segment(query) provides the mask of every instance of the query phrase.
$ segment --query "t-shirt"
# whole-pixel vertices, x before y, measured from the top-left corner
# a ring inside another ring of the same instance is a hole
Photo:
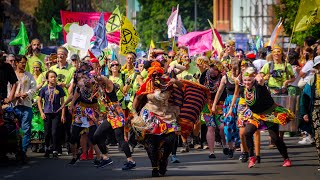
[[[195,82],[197,82],[197,78],[196,80],[195,76],[200,76],[201,72],[200,71],[198,67],[197,69],[197,67],[192,64],[194,63],[190,63],[189,66],[190,66],[188,70],[184,70],[184,71],[177,75],[178,79],[189,80]]]
[[[52,70],[56,72],[57,74],[57,82],[61,82],[67,84],[65,85],[69,85],[74,75],[74,73],[76,70],[76,68],[71,65],[67,63],[64,67],[60,69],[59,66],[60,65],[55,65],[50,68],[50,70]],[[66,87],[63,88],[63,89],[66,95],[66,99],[68,96],[68,91]]]
[[[36,62],[37,61],[41,63],[41,67],[43,71],[45,68],[44,64],[44,60],[46,55],[41,53],[40,54],[39,56],[32,55],[34,56],[28,57],[27,56],[28,62],[27,60],[26,68],[25,70],[31,73],[32,75],[33,73],[33,66],[34,62]]]
[[[294,73],[291,64],[287,63],[286,62],[287,66],[285,69],[285,63],[278,64],[274,63],[274,65],[273,72],[270,73],[270,71],[271,63],[266,63],[262,68],[260,72],[261,73],[262,73],[265,75],[270,74],[270,78],[269,78],[268,82],[268,86],[272,88],[282,88],[284,82],[290,78],[290,77],[294,77]]]
[[[17,82],[18,80],[13,68],[12,67],[10,64],[6,63],[0,63],[0,98],[6,98],[8,94],[7,87],[8,83],[13,84]]]
[[[310,72],[313,68],[314,62],[311,60],[307,61],[306,63],[301,70],[302,72],[306,74],[306,76],[308,76]]]
[[[267,63],[267,61],[263,59],[258,59],[253,61],[253,66],[255,67],[258,72],[260,72],[261,68]]]
[[[270,93],[265,85],[262,86],[257,83],[255,83],[253,87],[250,91],[247,91],[254,97],[254,101],[252,98],[251,101],[248,97],[251,95],[246,95],[246,91],[245,89],[244,94],[246,101],[246,103],[249,107],[252,112],[257,113],[261,113],[267,110],[274,105],[274,101]]]
[[[56,85],[56,87],[50,87],[47,85],[41,89],[39,93],[39,97],[44,99],[44,113],[55,113],[61,106],[61,98],[65,96],[65,94],[63,90],[60,86]],[[53,98],[51,101],[50,99],[53,94]]]
[[[123,76],[121,73],[119,77],[115,77],[111,76],[109,78],[114,84],[116,88],[117,92],[116,92],[118,100],[120,101],[123,100],[124,97],[123,92],[124,83],[121,76]]]

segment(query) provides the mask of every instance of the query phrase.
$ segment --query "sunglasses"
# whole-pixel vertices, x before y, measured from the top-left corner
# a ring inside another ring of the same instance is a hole
[[[119,66],[119,64],[112,64],[110,65],[111,67],[115,66]]]
[[[71,61],[77,61],[77,59],[71,59]]]
[[[175,57],[173,56],[168,56],[169,59],[170,57],[170,59]]]
[[[241,58],[244,56],[242,55],[236,55],[236,57]]]

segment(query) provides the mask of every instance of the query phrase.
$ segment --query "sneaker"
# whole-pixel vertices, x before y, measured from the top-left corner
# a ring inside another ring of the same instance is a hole
[[[320,165],[317,170],[320,171]]]
[[[75,165],[77,161],[77,159],[76,158],[72,158],[72,160],[67,164],[71,165]]]
[[[58,155],[59,156],[57,151],[53,151],[53,157],[54,159],[58,159]]]
[[[93,164],[96,168],[97,167],[100,165],[100,160],[99,160],[95,158],[93,162]]]
[[[229,159],[233,159],[234,150],[229,149],[228,157]]]
[[[152,177],[159,177],[160,175],[159,176],[159,172],[158,168],[153,168],[152,173]]]
[[[227,148],[223,148],[223,153],[224,155],[228,155],[229,151],[229,149]]]
[[[180,163],[179,159],[175,156],[177,155],[172,155],[171,158],[171,163]]]
[[[216,158],[215,153],[214,155],[213,153],[209,155],[209,158]]]
[[[256,157],[250,157],[249,161],[248,168],[251,168],[255,166],[256,161]]]
[[[242,163],[246,163],[248,161],[249,157],[248,152],[243,152],[242,155],[241,163],[242,161]]]
[[[180,150],[181,153],[184,153],[189,152],[189,147],[187,143],[183,143],[183,146]]]
[[[131,161],[128,161],[124,166],[122,169],[123,170],[129,170],[134,168],[135,166],[136,168],[136,163]]]
[[[204,143],[203,146],[204,151],[205,150],[210,148],[208,146],[207,143]]]
[[[46,150],[44,156],[45,158],[49,158],[50,156],[50,150]]]
[[[103,168],[108,165],[111,165],[113,162],[111,158],[106,159],[108,160],[102,159],[98,167],[99,168]]]
[[[285,161],[284,159],[284,164],[281,166],[286,167],[291,167],[291,160],[287,159]]]
[[[89,160],[93,160],[94,159],[93,150],[89,150],[88,153],[87,159]]]
[[[308,145],[312,144],[312,141],[309,139],[312,139],[308,137],[310,136],[306,137],[305,137],[300,141],[297,143],[303,145]]]
[[[80,161],[84,161],[88,160],[88,157],[86,153],[82,153],[80,157]]]
[[[200,150],[201,149],[201,145],[199,144],[195,144],[194,147],[194,149]]]

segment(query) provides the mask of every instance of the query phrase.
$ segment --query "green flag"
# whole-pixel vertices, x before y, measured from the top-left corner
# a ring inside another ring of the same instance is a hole
[[[27,32],[23,22],[21,22],[20,29],[18,34],[15,39],[10,42],[9,45],[12,46],[17,45],[21,45],[19,53],[21,55],[25,55],[25,54],[27,50],[26,48],[29,43]]]
[[[116,6],[118,7],[114,10],[107,23],[106,26],[107,33],[111,33],[116,31],[119,30],[120,30],[121,24],[121,16],[118,6]]]
[[[62,25],[58,24],[57,23],[53,17],[52,18],[50,28],[51,28],[50,33],[50,40],[58,39],[59,38],[59,34],[62,30]]]

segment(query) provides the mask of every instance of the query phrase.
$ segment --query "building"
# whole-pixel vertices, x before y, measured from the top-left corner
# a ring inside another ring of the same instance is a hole
[[[241,44],[241,48],[251,39],[255,39],[256,36],[260,36],[263,38],[263,42],[267,42],[269,39],[278,21],[275,17],[273,6],[277,4],[280,4],[280,0],[213,0],[214,11],[213,14],[214,18],[215,26],[221,34],[224,42],[230,39],[234,39]],[[289,37],[282,31],[278,39],[280,44],[284,47],[287,47],[289,42]]]

